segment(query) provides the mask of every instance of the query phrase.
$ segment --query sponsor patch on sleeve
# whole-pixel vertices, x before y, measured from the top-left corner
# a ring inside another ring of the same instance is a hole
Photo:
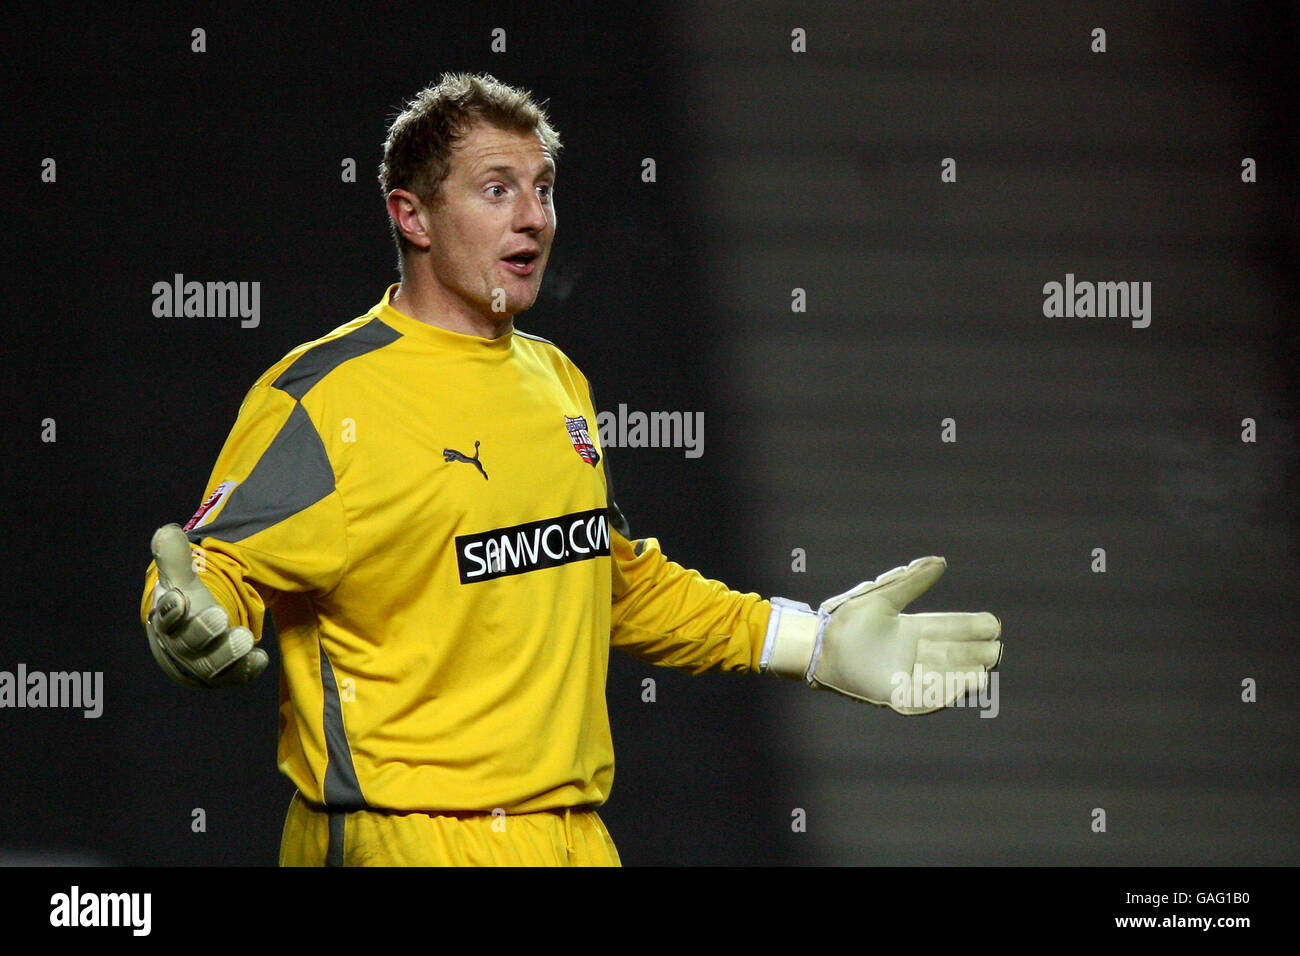
[[[187,532],[202,526],[215,517],[220,505],[236,487],[238,483],[233,481],[223,481],[206,498],[192,517],[184,526],[183,530]]]

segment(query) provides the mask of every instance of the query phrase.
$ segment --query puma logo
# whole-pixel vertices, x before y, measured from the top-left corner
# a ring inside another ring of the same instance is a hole
[[[469,463],[475,465],[487,481],[488,477],[487,474],[479,460],[479,447],[481,443],[475,440],[475,455],[471,458],[454,449],[448,448],[444,449],[444,461],[449,462],[456,461]]]

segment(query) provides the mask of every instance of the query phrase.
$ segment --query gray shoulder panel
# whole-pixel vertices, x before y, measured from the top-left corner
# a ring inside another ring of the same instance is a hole
[[[199,544],[206,536],[229,542],[237,542],[273,526],[322,500],[335,490],[334,473],[322,440],[309,416],[301,404],[296,403],[280,431],[268,446],[246,479],[235,487],[224,507],[214,520],[188,531],[189,541]]]
[[[400,338],[401,334],[385,323],[376,318],[348,334],[313,347],[297,358],[272,384],[299,400],[322,378],[343,362],[383,347]]]

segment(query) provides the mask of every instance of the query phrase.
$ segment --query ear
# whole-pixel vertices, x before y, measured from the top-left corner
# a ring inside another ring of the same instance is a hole
[[[387,207],[389,215],[400,235],[417,248],[426,249],[431,246],[431,239],[423,214],[426,208],[419,198],[409,191],[402,189],[395,189],[387,196]]]

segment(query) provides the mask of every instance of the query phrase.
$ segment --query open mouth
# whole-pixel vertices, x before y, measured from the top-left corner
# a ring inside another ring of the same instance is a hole
[[[533,252],[521,252],[502,259],[508,270],[522,276],[530,275],[534,271],[537,254]]]

